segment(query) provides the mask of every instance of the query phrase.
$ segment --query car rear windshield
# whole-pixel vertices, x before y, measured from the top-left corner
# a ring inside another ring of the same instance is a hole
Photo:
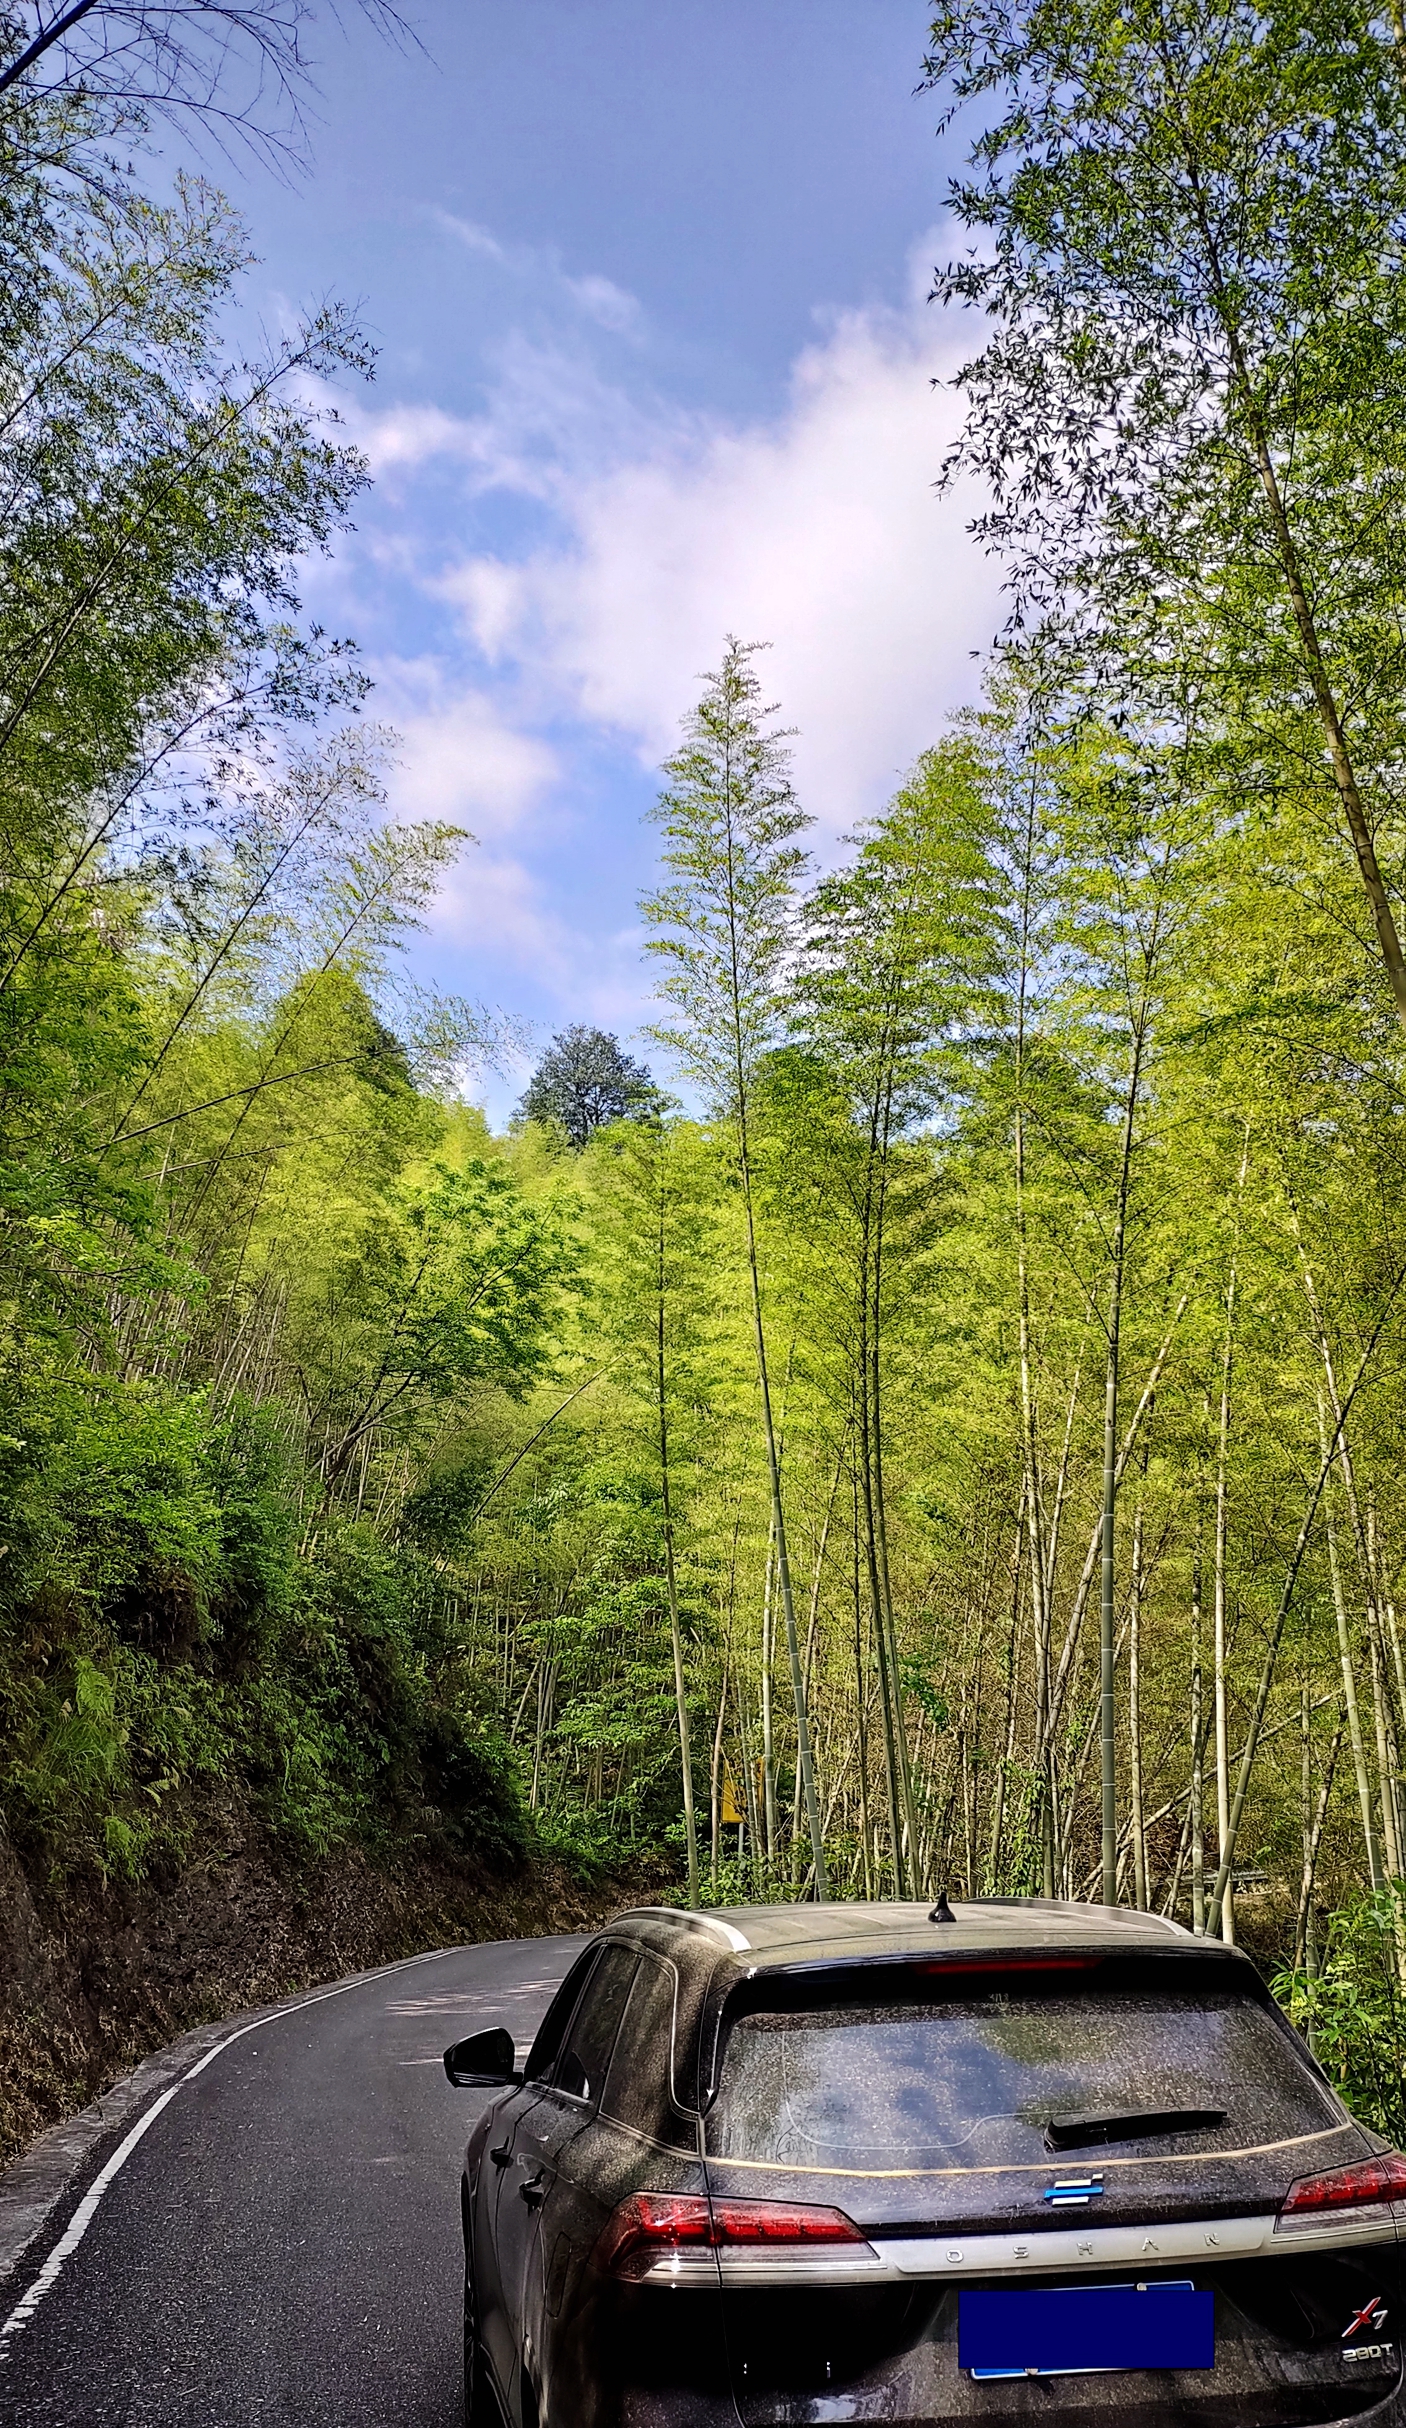
[[[1100,1990],[1021,1993],[1008,1990],[937,2002],[861,2004],[738,2015],[726,2040],[719,2091],[706,2122],[711,2154],[788,2166],[844,2170],[1049,2164],[1053,2153],[1087,2164],[1106,2149],[1127,2155],[1230,2150],[1289,2140],[1343,2124],[1344,2113],[1272,2015],[1234,1990]]]

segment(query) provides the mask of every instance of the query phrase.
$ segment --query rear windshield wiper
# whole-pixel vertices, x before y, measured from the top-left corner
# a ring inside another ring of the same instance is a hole
[[[1169,2133],[1184,2133],[1212,2127],[1225,2122],[1226,2111],[1220,2109],[1182,2107],[1098,2115],[1050,2117],[1045,2129],[1045,2145],[1052,2150],[1090,2147],[1117,2141],[1150,2138]]]

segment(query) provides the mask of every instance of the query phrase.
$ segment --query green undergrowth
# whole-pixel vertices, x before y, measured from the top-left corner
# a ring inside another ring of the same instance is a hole
[[[1273,1982],[1274,1991],[1357,2117],[1401,2147],[1406,2144],[1406,1881],[1392,1879],[1375,1890],[1363,1891],[1327,1920],[1326,1943],[1310,1962],[1284,1970]]]
[[[433,1556],[320,1503],[267,1413],[238,1402],[217,1413],[205,1396],[86,1379],[83,1391],[51,1396],[42,1417],[0,1444],[0,1502],[6,1512],[0,1574],[0,1796],[13,1843],[49,1869],[135,1878],[186,1853],[202,1789],[246,1797],[291,1852],[318,1857],[352,1841],[383,1854],[417,1845],[507,1868],[523,1861],[532,1842],[515,1760],[474,1679],[463,1675],[443,1626]]]

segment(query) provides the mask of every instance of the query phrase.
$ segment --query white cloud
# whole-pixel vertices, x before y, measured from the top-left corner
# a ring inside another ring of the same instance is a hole
[[[517,960],[536,971],[551,987],[566,988],[574,977],[579,957],[571,931],[542,904],[533,875],[518,858],[475,854],[462,858],[442,886],[432,922],[436,935],[453,946]]]
[[[513,724],[491,695],[458,685],[441,661],[432,659],[383,661],[376,667],[377,699],[393,721],[398,743],[388,781],[389,808],[399,820],[437,819],[466,826],[475,838],[443,879],[429,925],[438,943],[473,963],[516,964],[548,992],[581,1007],[578,1015],[618,1028],[637,1017],[639,997],[639,939],[633,925],[620,936],[588,936],[547,903],[531,857],[539,835],[537,813],[559,784],[563,773],[556,752],[538,737]]]
[[[806,801],[832,830],[877,806],[914,755],[941,733],[946,711],[977,689],[971,651],[985,644],[998,618],[996,574],[966,535],[970,495],[936,496],[933,483],[956,418],[955,400],[929,385],[951,367],[951,340],[917,299],[908,310],[846,313],[796,364],[788,406],[777,419],[741,425],[615,413],[607,440],[587,397],[556,391],[551,420],[524,416],[515,476],[506,396],[495,403],[497,478],[551,501],[562,535],[523,559],[475,553],[435,576],[436,592],[456,605],[477,647],[499,668],[512,661],[555,690],[558,707],[621,736],[651,762],[670,748],[701,671],[716,664],[725,632],[774,643],[763,678],[800,732],[796,758]],[[537,387],[520,369],[512,390],[521,407]]]
[[[355,442],[367,457],[373,477],[383,477],[389,472],[413,470],[432,460],[449,458],[474,463],[484,458],[485,436],[483,424],[453,415],[434,405],[396,405],[380,413],[343,403],[340,417],[347,423]]]
[[[349,439],[364,453],[379,486],[399,502],[405,494],[404,476],[445,463],[463,468],[471,495],[497,491],[555,507],[581,483],[610,467],[651,454],[669,433],[681,441],[700,426],[651,396],[641,402],[597,370],[588,351],[559,337],[546,342],[514,329],[497,349],[496,379],[484,412],[458,415],[433,404],[395,403],[380,409],[315,388],[309,391],[320,405],[333,401]],[[622,310],[632,300],[615,289]],[[424,531],[413,533],[424,554]],[[609,308],[602,300],[597,319]]]
[[[592,274],[578,278],[568,278],[564,283],[582,311],[608,331],[618,334],[633,334],[640,328],[642,317],[638,300],[607,277]]]
[[[443,232],[450,235],[468,251],[499,264],[508,264],[510,258],[508,250],[490,231],[481,225],[436,207],[427,214]]]
[[[434,224],[470,253],[504,270],[507,274],[560,299],[565,296],[585,316],[614,334],[636,335],[644,320],[638,299],[599,272],[573,276],[565,271],[558,250],[522,244],[504,244],[488,228],[441,209],[433,209],[428,215]]]
[[[487,692],[457,683],[438,659],[382,661],[375,669],[378,701],[400,740],[388,789],[393,814],[406,820],[439,819],[466,824],[479,838],[504,836],[518,827],[560,775],[557,755],[547,743],[513,723]]]
[[[545,901],[535,872],[518,856],[475,852],[463,856],[442,884],[430,924],[438,944],[480,966],[487,957],[498,967],[510,962],[531,973],[536,986],[579,1018],[617,1032],[632,1029],[642,1014],[640,931],[632,924],[611,934],[588,936]]]
[[[978,693],[981,651],[1000,618],[997,574],[964,531],[976,501],[933,488],[960,406],[932,383],[956,366],[958,334],[923,303],[918,280],[905,307],[836,314],[798,360],[781,409],[746,421],[688,410],[648,387],[645,356],[632,352],[628,384],[599,366],[586,325],[628,324],[633,302],[599,280],[569,329],[539,339],[518,324],[498,351],[495,383],[477,415],[406,404],[348,415],[392,506],[353,551],[373,616],[408,614],[417,648],[378,666],[377,708],[403,737],[392,797],[395,814],[460,821],[481,839],[450,876],[432,920],[437,952],[495,972],[494,987],[525,992],[541,1018],[582,1017],[622,1031],[647,1015],[632,896],[637,853],[613,822],[637,817],[643,767],[665,756],[727,632],[772,643],[762,681],[795,727],[798,789],[826,841],[881,805],[917,752],[941,736],[949,710]],[[471,229],[462,238],[489,255],[498,239]],[[483,514],[493,541],[464,544]],[[613,757],[625,798],[611,793]]]

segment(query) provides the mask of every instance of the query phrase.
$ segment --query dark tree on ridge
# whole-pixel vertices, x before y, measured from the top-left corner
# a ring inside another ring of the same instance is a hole
[[[581,1151],[596,1128],[638,1110],[654,1096],[653,1082],[647,1068],[622,1052],[615,1035],[579,1023],[556,1035],[543,1057],[521,1102],[523,1117],[560,1126],[574,1151]]]

